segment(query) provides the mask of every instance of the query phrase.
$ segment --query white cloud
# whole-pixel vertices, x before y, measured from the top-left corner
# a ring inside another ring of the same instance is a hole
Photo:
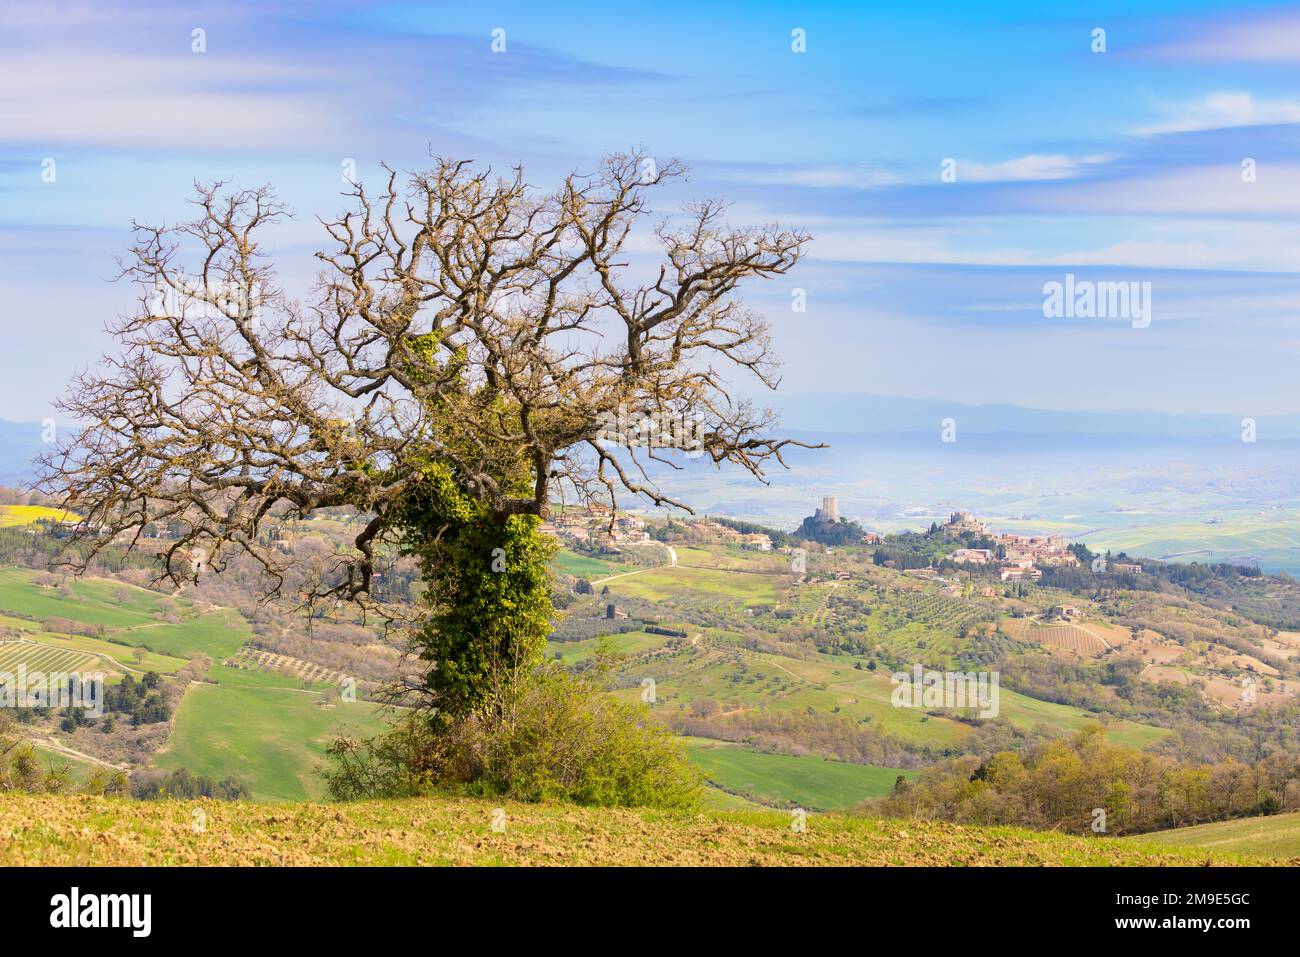
[[[1256,100],[1249,92],[1213,92],[1199,101],[1176,108],[1178,115],[1170,119],[1140,128],[1138,132],[1145,135],[1177,133],[1248,126],[1300,123],[1300,102],[1283,100]]]
[[[1111,154],[1102,154],[1079,157],[1071,157],[1060,154],[1031,154],[1015,159],[986,164],[970,160],[958,160],[956,164],[957,182],[1010,182],[1072,179],[1080,175],[1090,167],[1107,163],[1113,158]]]
[[[928,168],[923,177],[906,179],[890,171],[876,167],[826,164],[759,167],[720,167],[717,172],[718,178],[760,185],[791,186],[832,189],[874,189],[884,187],[933,183],[935,176]],[[971,160],[956,160],[957,181],[977,183],[1049,181],[1077,178],[1088,169],[1112,161],[1114,154],[1100,154],[1076,157],[1059,154],[1031,154],[1021,157],[996,163],[982,163]]]
[[[1100,265],[1130,268],[1214,270],[1249,272],[1300,272],[1300,239],[1289,224],[1217,219],[1138,220],[1081,216],[1057,222],[1048,233],[1040,219],[1010,218],[974,223],[960,218],[935,225],[899,228],[890,222],[861,220],[813,229],[810,259],[834,262],[889,262],[923,264],[1012,266],[1071,266]]]
[[[1300,215],[1300,163],[1287,163],[1261,159],[1255,166],[1255,182],[1243,182],[1242,157],[1228,157],[1219,165],[1180,168],[1146,173],[1126,179],[1097,181],[1074,185],[1070,189],[1046,192],[1038,201],[1038,207],[1045,212],[1067,212],[1131,216],[1141,214],[1172,215],[1230,215],[1274,218],[1284,215]]]
[[[900,184],[901,179],[891,172],[877,168],[862,166],[851,166],[827,164],[783,167],[728,167],[717,170],[719,178],[759,185],[796,186],[833,189],[869,189]]]
[[[1300,268],[1300,241],[1285,241],[1281,235],[1261,236],[1259,224],[1250,224],[1239,232],[1217,224],[1213,235],[1202,234],[1199,238],[1181,239],[1173,235],[1139,240],[1127,239],[1101,246],[1070,250],[1039,258],[1038,263],[1066,266],[1098,265],[1168,269],[1256,271],[1294,271]],[[1237,232],[1236,242],[1226,237]]]
[[[75,60],[57,60],[34,52],[6,57],[6,64],[17,81],[0,86],[0,111],[6,118],[3,139],[45,148],[59,144],[247,150],[286,145],[315,146],[341,127],[339,115],[322,107],[338,84],[324,68],[299,66],[257,59],[198,55],[146,56],[91,49]]]

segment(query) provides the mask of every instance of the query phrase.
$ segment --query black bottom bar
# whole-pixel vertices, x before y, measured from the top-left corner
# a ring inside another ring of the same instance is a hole
[[[665,943],[662,934],[680,930],[693,940],[770,945],[773,927],[799,927],[802,938],[841,937],[846,922],[891,926],[910,937],[919,932],[967,943],[972,933],[1049,925],[1070,943],[1104,939],[1179,940],[1194,936],[1228,944],[1294,926],[1294,872],[1279,868],[1039,869],[559,869],[454,870],[440,869],[125,869],[27,868],[0,870],[6,943],[76,937],[78,943],[109,941],[131,948],[150,945],[257,943],[257,951],[312,943],[423,944],[480,932],[496,944],[515,936],[530,942],[561,930],[609,942],[624,934]],[[99,922],[117,927],[70,926]]]

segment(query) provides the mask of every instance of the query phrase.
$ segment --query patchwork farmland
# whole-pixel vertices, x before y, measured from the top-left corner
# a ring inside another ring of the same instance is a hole
[[[60,648],[24,639],[0,641],[0,673],[16,673],[19,667],[23,666],[29,675],[34,672],[50,673],[82,673],[101,663],[98,657],[85,652]]]
[[[196,661],[210,660],[207,672],[177,687],[179,702],[164,736],[155,740],[162,750],[138,752],[128,767],[185,768],[217,779],[233,776],[245,784],[254,800],[285,801],[322,796],[323,782],[315,771],[324,761],[324,748],[336,733],[350,731],[373,736],[388,726],[376,705],[362,701],[334,707],[335,693],[328,687],[343,680],[343,673],[305,660],[249,648],[253,628],[235,609],[208,607],[181,595],[168,595],[106,579],[67,579],[55,587],[39,584],[36,572],[4,567],[0,577],[0,672],[15,672],[21,663],[29,673],[104,671],[110,685],[129,672],[138,678],[150,670],[173,679]],[[57,742],[65,751],[47,751],[57,763],[76,762],[70,747],[91,751],[115,739],[113,735],[94,733],[74,741],[54,724],[37,734],[47,750]],[[111,764],[119,764],[119,755],[105,753]]]

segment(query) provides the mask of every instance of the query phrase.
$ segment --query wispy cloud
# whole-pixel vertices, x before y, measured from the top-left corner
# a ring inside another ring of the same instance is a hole
[[[891,390],[944,377],[985,396],[997,377],[953,376],[953,354],[1005,362],[1008,315],[1027,324],[1038,352],[1015,353],[1045,391],[1058,387],[1062,354],[1102,374],[1118,394],[1139,380],[1172,405],[1205,402],[1204,380],[1188,375],[1178,350],[1194,346],[1218,381],[1220,365],[1237,370],[1214,391],[1226,403],[1273,391],[1297,353],[1277,347],[1299,284],[1300,91],[1291,68],[1300,58],[1300,10],[1281,12],[1259,0],[1207,0],[1189,14],[1140,0],[1095,21],[1110,26],[1111,52],[1092,56],[1077,15],[1044,8],[1026,29],[1007,28],[1025,17],[950,1],[881,11],[877,5],[812,5],[799,16],[811,39],[806,55],[790,51],[788,24],[733,0],[708,8],[694,0],[617,7],[588,3],[565,17],[525,3],[430,5],[323,0],[199,4],[189,0],[69,0],[41,5],[0,0],[0,52],[8,77],[0,92],[0,320],[15,331],[15,354],[37,356],[0,376],[0,413],[38,418],[69,367],[92,361],[102,344],[98,330],[130,290],[106,283],[132,218],[158,223],[193,214],[184,202],[193,179],[274,185],[300,216],[273,236],[286,289],[305,289],[316,267],[317,217],[339,211],[340,160],[353,157],[368,184],[380,160],[417,169],[431,150],[502,166],[521,161],[538,187],[553,185],[568,169],[591,169],[602,153],[639,146],[689,163],[695,176],[652,198],[656,215],[701,196],[722,197],[734,224],[776,221],[810,229],[816,240],[795,275],[755,287],[753,303],[789,333],[780,345],[791,380],[860,382],[862,368],[877,370]],[[1163,316],[1205,317],[1192,343],[1189,321],[1158,326],[1160,336],[1126,336],[1149,352],[1121,367],[1096,329],[1044,325],[1034,304],[1045,276],[1165,270],[1157,296]],[[806,287],[810,308],[791,322],[789,284]],[[648,232],[628,245],[638,267],[655,246]],[[509,30],[508,53],[493,54],[490,33],[499,25]],[[935,350],[959,310],[962,341]],[[192,28],[207,29],[207,53],[190,53]],[[41,180],[43,157],[58,158],[58,183]],[[943,158],[956,158],[957,183],[941,181]],[[1245,157],[1258,159],[1254,182],[1241,176]],[[828,324],[845,334],[828,356]],[[1270,378],[1255,367],[1266,360],[1282,371]],[[1175,271],[1186,282],[1181,296],[1169,288]]]
[[[413,147],[449,130],[471,139],[483,116],[518,110],[520,99],[544,100],[562,91],[585,93],[663,81],[666,76],[647,69],[603,64],[560,50],[512,40],[508,55],[493,55],[489,35],[409,33],[300,22],[284,10],[241,5],[211,13],[167,6],[143,13],[126,5],[119,20],[108,17],[105,9],[73,5],[47,14],[8,16],[0,47],[10,81],[0,86],[0,144],[75,145],[82,148],[266,152],[311,150],[378,140]],[[194,49],[193,30],[202,30],[201,49]]]
[[[1138,131],[1145,135],[1179,133],[1239,127],[1300,123],[1300,101],[1256,99],[1250,92],[1214,92],[1195,102],[1176,107],[1171,111],[1178,114],[1173,118],[1141,127]]]
[[[771,186],[794,186],[821,189],[870,189],[900,184],[902,179],[893,172],[876,167],[826,164],[811,166],[714,166],[709,171],[721,181],[732,181]]]
[[[1083,216],[1055,220],[1050,228],[1030,216],[972,222],[961,216],[928,225],[901,227],[883,220],[821,225],[809,223],[815,237],[809,253],[817,259],[832,262],[931,264],[1011,267],[1092,265],[1153,269],[1219,270],[1238,272],[1300,272],[1300,242],[1289,223],[1192,219],[1183,217],[1164,222],[1126,218],[1103,221]]]
[[[1300,13],[1288,12],[1227,20],[1217,17],[1184,28],[1171,38],[1141,47],[1135,52],[1158,59],[1199,62],[1300,62]]]
[[[1114,158],[1112,154],[1099,154],[1080,157],[1072,157],[1060,154],[1033,154],[1009,160],[991,163],[982,163],[970,160],[956,160],[957,181],[982,183],[1057,180],[1071,179],[1085,174],[1089,169],[1109,162]]]

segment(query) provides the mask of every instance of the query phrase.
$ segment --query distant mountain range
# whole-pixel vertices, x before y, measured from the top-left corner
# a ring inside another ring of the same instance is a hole
[[[33,460],[45,447],[41,441],[43,427],[38,423],[17,423],[0,420],[0,485],[24,487],[31,482],[34,475]]]
[[[1089,449],[1126,449],[1138,454],[1143,449],[1242,444],[1243,419],[1247,415],[1059,411],[1007,404],[965,404],[943,400],[833,393],[785,393],[751,397],[756,404],[778,404],[783,410],[779,433],[813,443],[826,442],[839,450],[832,460],[822,454],[789,450],[791,463],[847,465],[847,458],[933,453],[941,449],[938,436],[945,420],[953,419],[958,441],[949,451],[978,456],[1016,455],[1031,458],[1064,450],[1079,453]],[[41,424],[0,421],[0,485],[20,485],[32,478],[32,459],[41,451]],[[1300,415],[1254,416],[1258,445],[1286,445],[1300,439]],[[683,462],[689,472],[707,470],[705,461]]]
[[[1008,432],[1015,433],[1081,433],[1099,435],[1143,435],[1240,441],[1243,419],[1252,413],[1244,408],[1240,414],[1177,414],[1154,412],[1106,412],[1060,411],[1005,404],[966,404],[944,400],[830,393],[796,393],[752,397],[756,404],[778,405],[783,409],[782,422],[785,428],[812,432],[862,434],[913,432],[937,433],[944,418],[953,418],[960,433]],[[1300,415],[1253,416],[1259,440],[1300,438]]]

